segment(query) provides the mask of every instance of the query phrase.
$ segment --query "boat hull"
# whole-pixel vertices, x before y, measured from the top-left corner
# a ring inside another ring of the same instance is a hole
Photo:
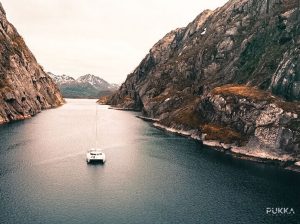
[[[94,150],[90,150],[86,155],[86,159],[87,163],[96,162],[100,162],[105,163],[106,157],[105,159],[105,155],[102,151]]]

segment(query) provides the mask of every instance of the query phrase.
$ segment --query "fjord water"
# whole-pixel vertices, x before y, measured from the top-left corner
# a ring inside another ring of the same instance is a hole
[[[85,157],[86,150],[95,146],[95,100],[68,100],[67,104],[59,108],[46,111],[31,119],[0,126],[0,223],[173,223],[299,223],[300,205],[300,175],[277,167],[239,160],[215,151],[203,148],[195,141],[166,133],[135,117],[136,113],[123,111],[110,110],[105,106],[98,106],[98,145],[106,151],[107,164],[86,164]],[[276,216],[266,215],[266,207],[286,207],[293,208],[297,214]]]

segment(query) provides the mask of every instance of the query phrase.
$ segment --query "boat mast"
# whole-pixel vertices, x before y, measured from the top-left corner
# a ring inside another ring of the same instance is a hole
[[[98,121],[97,123],[98,119],[98,112],[97,108],[98,106],[96,102],[96,126],[95,124],[96,130],[96,140],[95,138],[96,145],[95,145],[97,149],[98,147],[98,130],[97,125],[98,127]]]

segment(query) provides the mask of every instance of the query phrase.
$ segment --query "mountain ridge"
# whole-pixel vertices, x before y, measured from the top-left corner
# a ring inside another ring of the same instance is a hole
[[[90,74],[88,74],[81,76],[76,79],[70,76],[64,75],[55,75],[49,71],[48,73],[59,87],[62,93],[65,98],[90,98],[97,99],[100,97],[105,96],[112,95],[114,91],[115,91],[120,87],[116,84],[111,84],[106,81],[98,76]]]
[[[300,122],[299,118],[300,80],[300,37],[298,20],[300,13],[298,1],[294,0],[269,0],[265,1],[251,0],[231,0],[223,6],[213,11],[207,9],[186,27],[171,31],[155,44],[133,73],[129,74],[127,78],[118,91],[107,102],[113,106],[126,109],[140,110],[147,116],[159,120],[158,124],[170,128],[191,132],[204,142],[214,141],[231,145],[231,150],[238,148],[244,154],[252,154],[256,156],[264,153],[271,158],[288,159],[300,159]]]

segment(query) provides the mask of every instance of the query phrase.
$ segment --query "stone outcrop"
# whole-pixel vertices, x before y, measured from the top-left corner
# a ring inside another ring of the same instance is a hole
[[[223,86],[215,89],[199,104],[197,111],[201,116],[201,121],[206,124],[229,128],[236,133],[236,139],[231,139],[231,142],[228,142],[228,137],[225,133],[221,136],[214,136],[219,130],[215,130],[209,137],[213,140],[223,141],[225,143],[234,143],[237,145],[256,150],[259,149],[267,152],[280,158],[281,155],[289,154],[291,158],[300,159],[300,120],[299,116],[300,112],[300,105],[297,103],[286,102],[279,98],[260,90],[251,87],[241,86]],[[206,129],[202,129],[202,132],[205,133]],[[207,140],[205,135],[204,140]]]
[[[300,70],[299,56],[300,50],[300,12],[298,0],[232,0],[214,11],[206,10],[187,26],[170,32],[157,43],[153,47],[133,73],[129,75],[116,94],[109,99],[109,103],[115,107],[140,110],[147,116],[160,120],[159,124],[170,127],[197,132],[201,139],[209,139],[218,140],[228,144],[258,149],[262,151],[271,151],[279,155],[286,153],[295,158],[299,158],[299,145],[300,139],[299,128]]]
[[[41,66],[37,62],[35,58],[13,25],[8,22],[4,10],[0,2],[0,124],[6,122],[28,118],[38,113],[42,110],[62,105],[64,101],[58,89],[50,77],[46,74]]]

